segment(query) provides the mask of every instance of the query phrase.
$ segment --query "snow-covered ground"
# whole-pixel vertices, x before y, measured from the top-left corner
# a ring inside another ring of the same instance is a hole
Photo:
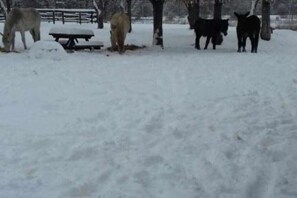
[[[0,53],[0,198],[11,198],[196,198],[297,198],[297,64],[296,59],[297,33],[292,31],[274,31],[271,42],[260,41],[258,54],[244,53],[236,53],[237,43],[234,27],[229,29],[229,35],[224,38],[224,43],[215,50],[194,50],[194,35],[187,25],[164,25],[164,50],[152,46],[152,24],[135,24],[133,32],[127,36],[127,44],[147,45],[147,48],[137,51],[128,51],[123,55],[105,50],[109,45],[109,28],[107,24],[103,30],[96,29],[96,24],[64,24],[68,27],[81,27],[94,29],[95,35],[94,40],[104,41],[105,47],[100,50],[65,53],[61,47],[55,43],[46,41],[52,39],[48,34],[50,28],[62,26],[46,23],[42,23],[42,41],[35,44],[27,33],[28,50],[24,50],[18,33],[17,38],[17,49],[20,53]],[[4,24],[0,24],[1,31]]]

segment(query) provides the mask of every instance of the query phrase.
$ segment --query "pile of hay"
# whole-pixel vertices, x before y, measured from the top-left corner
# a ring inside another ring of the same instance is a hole
[[[124,46],[125,50],[129,50],[134,51],[134,50],[146,48],[146,46],[145,45],[139,46],[133,44],[129,44]],[[113,50],[111,49],[113,48],[109,47],[106,49],[109,51],[119,51],[116,49],[117,50]]]
[[[6,52],[5,49],[0,46],[0,52]]]

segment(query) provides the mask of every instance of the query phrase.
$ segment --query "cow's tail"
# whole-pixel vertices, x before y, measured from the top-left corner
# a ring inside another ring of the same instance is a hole
[[[259,43],[260,29],[257,29],[255,33],[255,41],[254,42],[255,52],[257,52],[258,44]]]
[[[124,48],[125,34],[124,29],[122,28],[118,28],[116,32],[118,47],[119,47],[119,51],[120,53],[123,52]]]

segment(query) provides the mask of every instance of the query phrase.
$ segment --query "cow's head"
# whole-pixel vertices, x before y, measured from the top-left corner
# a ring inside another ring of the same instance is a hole
[[[247,13],[243,14],[239,14],[236,12],[234,12],[234,15],[239,19],[237,20],[247,18],[250,13],[249,10]]]
[[[251,12],[248,12],[244,14],[239,14],[236,12],[234,12],[234,14],[237,18],[238,20],[238,24],[246,23],[245,22],[246,20],[250,13]]]
[[[2,39],[2,40],[4,47],[5,51],[10,51],[11,41],[11,37],[10,32],[6,31],[3,33],[1,33]]]
[[[223,19],[222,21],[221,19],[220,27],[220,31],[226,36],[228,33],[229,20],[227,19]]]

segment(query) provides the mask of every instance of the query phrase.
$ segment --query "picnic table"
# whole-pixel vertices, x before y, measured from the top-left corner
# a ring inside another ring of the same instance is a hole
[[[55,38],[55,41],[59,42],[65,49],[73,50],[86,49],[91,49],[89,50],[95,49],[99,49],[103,47],[103,43],[100,41],[89,41],[94,35],[93,31],[88,29],[74,28],[56,27],[54,27],[50,29],[49,34]],[[83,39],[84,40],[79,40],[79,39]]]

